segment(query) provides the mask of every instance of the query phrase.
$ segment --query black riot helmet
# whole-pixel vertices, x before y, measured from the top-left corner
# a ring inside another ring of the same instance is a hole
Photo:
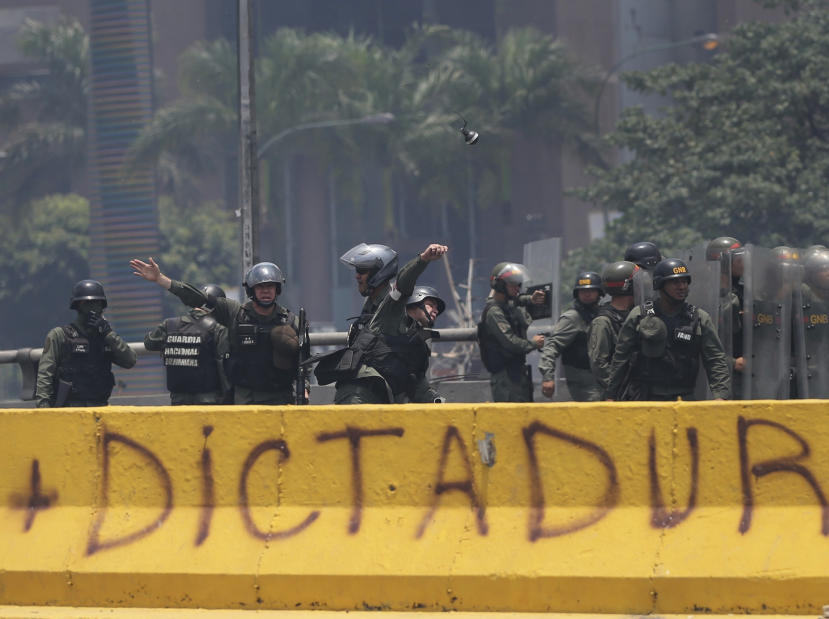
[[[578,290],[596,290],[602,292],[601,276],[597,272],[589,271],[583,271],[577,275],[572,293],[574,298],[578,298]]]
[[[624,255],[624,260],[634,263],[644,269],[652,269],[663,259],[657,246],[651,242],[638,242],[627,248]]]
[[[492,289],[503,294],[507,294],[506,284],[513,284],[519,286],[519,290],[529,278],[529,274],[526,268],[523,264],[510,262],[502,262],[495,265],[490,276],[490,285]]]
[[[70,309],[77,310],[79,302],[84,301],[103,301],[103,307],[107,307],[107,301],[102,284],[98,280],[86,279],[78,282],[73,286],[72,295],[70,298]]]
[[[611,296],[632,296],[634,292],[633,289],[633,282],[634,274],[641,269],[639,266],[629,261],[617,261],[604,267],[602,274],[602,281],[604,292]]]
[[[669,258],[659,262],[654,269],[653,274],[653,286],[654,290],[660,290],[667,279],[687,278],[690,285],[691,277],[687,264],[682,260],[675,258]]]
[[[226,298],[225,291],[221,287],[216,284],[207,284],[202,286],[201,290],[205,295],[209,297],[220,298]]]
[[[444,312],[446,305],[444,301],[439,295],[438,291],[434,287],[423,285],[419,285],[414,288],[412,293],[406,301],[406,306],[422,306],[427,298],[433,298],[436,302],[438,312],[438,316]]]
[[[254,292],[254,285],[266,283],[275,283],[277,296],[281,294],[282,286],[286,280],[281,270],[276,264],[269,262],[260,262],[250,268],[247,272],[244,279],[243,286],[247,296],[257,304],[262,305],[256,298]],[[272,305],[274,302],[267,305]]]
[[[368,286],[372,288],[378,288],[397,274],[398,266],[398,253],[385,245],[361,243],[352,248],[340,257],[340,261],[345,265],[353,267],[357,270],[369,270],[371,274],[367,282]]]
[[[732,252],[742,247],[740,241],[733,237],[723,236],[714,239],[709,242],[706,248],[706,260],[712,260],[710,261],[720,260],[722,256]]]

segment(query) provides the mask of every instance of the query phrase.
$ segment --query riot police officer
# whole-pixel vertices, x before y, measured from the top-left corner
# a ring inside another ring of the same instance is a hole
[[[597,401],[602,397],[602,393],[591,371],[588,353],[588,333],[590,326],[598,311],[598,302],[602,294],[601,275],[592,271],[585,271],[578,274],[572,292],[574,299],[573,307],[565,311],[559,318],[550,334],[544,338],[544,343],[538,367],[542,377],[542,394],[551,399],[555,390],[555,380],[556,358],[561,357],[568,389],[575,401]]]
[[[634,303],[633,295],[635,274],[640,267],[630,261],[618,261],[608,265],[603,269],[601,278],[603,290],[611,298],[610,302],[599,307],[596,316],[591,323],[588,334],[588,356],[592,373],[603,394],[607,391],[611,364],[619,331]]]
[[[437,317],[444,312],[446,304],[433,286],[417,285],[405,303],[409,324],[406,339],[400,341],[395,351],[406,365],[409,372],[414,378],[413,387],[406,395],[406,401],[424,403],[441,403],[446,401],[429,382],[427,376],[431,351],[428,343]]]
[[[529,278],[527,268],[520,263],[502,262],[495,265],[490,277],[491,296],[487,299],[478,328],[478,339],[482,362],[490,374],[490,383],[493,401],[532,402],[532,382],[530,374],[530,366],[526,365],[526,354],[543,347],[544,337],[536,334],[531,340],[527,340],[527,331],[532,319],[525,308],[528,303],[542,304],[545,299],[545,293],[539,290],[530,295],[520,295],[521,288]]]
[[[800,290],[800,304],[803,313],[798,315],[801,328],[797,329],[798,336],[796,341],[797,357],[797,370],[802,393],[800,397],[809,398],[829,398],[829,251],[824,249],[810,251],[805,260],[805,280]]]
[[[348,251],[339,258],[342,263],[355,269],[355,278],[359,294],[366,298],[359,317],[354,324],[354,329],[359,329],[366,325],[390,289],[390,283],[397,274],[398,270],[398,256],[397,252],[385,245],[360,243]]]
[[[243,279],[243,287],[249,300],[243,304],[228,298],[211,298],[214,319],[227,328],[230,345],[230,357],[226,365],[227,377],[234,388],[234,404],[290,404],[296,401],[295,384],[297,373],[299,346],[299,322],[297,316],[276,302],[286,280],[280,268],[272,262],[260,262],[248,269]],[[168,290],[190,307],[203,307],[210,300],[202,291],[189,284],[174,280],[161,273],[159,267],[151,257],[148,264],[135,258],[130,262],[135,274]],[[307,391],[307,384],[299,388]]]
[[[662,259],[661,253],[657,246],[653,242],[647,241],[641,241],[633,244],[627,248],[624,254],[624,260],[635,264],[641,268],[635,273],[634,282],[634,304],[642,304],[653,297],[652,272],[656,266]]]
[[[227,331],[213,316],[213,307],[216,298],[227,298],[224,290],[216,284],[207,284],[200,289],[209,298],[205,306],[191,309],[186,315],[167,319],[145,335],[144,345],[147,350],[160,351],[166,372],[166,385],[170,395],[172,405],[201,404],[226,404],[230,387],[224,372],[224,363],[229,357],[230,350]]]
[[[94,279],[80,280],[74,285],[69,307],[77,312],[77,317],[72,324],[54,328],[47,334],[38,368],[36,398],[38,407],[61,407],[102,406],[107,405],[114,384],[114,377],[111,370],[112,363],[124,368],[132,368],[137,360],[136,353],[117,334],[103,315],[103,311],[107,306],[107,300],[102,284]]]
[[[705,369],[714,399],[727,399],[730,394],[730,373],[725,354],[710,314],[685,302],[692,278],[688,267],[682,260],[671,258],[659,262],[653,271],[653,286],[658,295],[654,300],[632,308],[620,330],[611,366],[609,383],[607,392],[610,398],[628,400],[659,400],[692,399],[701,360]]]
[[[435,242],[406,264],[400,271],[393,286],[389,281],[397,271],[397,254],[385,246],[359,245],[348,252],[340,260],[355,268],[359,292],[368,298],[358,322],[350,328],[348,347],[322,357],[314,371],[320,385],[336,382],[334,404],[364,404],[391,403],[403,398],[413,398],[417,381],[405,355],[421,346],[412,327],[412,322],[407,313],[407,301],[413,293],[418,278],[430,263],[443,257],[449,248]]]

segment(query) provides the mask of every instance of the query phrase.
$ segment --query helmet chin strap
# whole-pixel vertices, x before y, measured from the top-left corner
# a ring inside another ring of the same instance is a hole
[[[261,307],[269,307],[273,306],[277,302],[275,298],[269,302],[266,303],[261,301],[257,298],[255,294],[254,293],[253,300],[252,298],[253,302]]]

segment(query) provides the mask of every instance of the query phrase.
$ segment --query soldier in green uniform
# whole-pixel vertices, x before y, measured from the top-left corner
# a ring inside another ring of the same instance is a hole
[[[561,357],[568,389],[574,401],[597,401],[601,399],[602,393],[591,371],[588,353],[588,331],[593,320],[597,315],[599,299],[602,295],[601,275],[592,271],[585,271],[578,274],[572,292],[574,299],[573,307],[565,311],[556,323],[551,333],[544,338],[544,343],[538,367],[542,377],[542,394],[551,399],[555,390],[555,379],[556,359]]]
[[[73,324],[54,328],[47,334],[38,368],[36,387],[37,407],[65,407],[106,406],[115,382],[111,369],[112,363],[124,368],[132,368],[137,360],[136,353],[112,329],[102,312],[107,306],[107,300],[101,283],[95,280],[82,280],[74,285],[69,307],[78,312]]]
[[[607,394],[611,399],[632,400],[661,400],[692,399],[700,364],[704,366],[714,399],[727,399],[730,394],[730,370],[716,327],[708,313],[685,302],[692,277],[683,260],[672,258],[661,261],[655,268],[653,274],[653,287],[658,294],[654,300],[633,308],[621,328],[613,357]]]
[[[490,285],[493,291],[487,300],[478,327],[478,339],[482,361],[489,372],[492,397],[494,402],[531,402],[533,386],[530,374],[530,366],[526,365],[526,354],[543,347],[544,337],[536,334],[531,340],[527,340],[527,331],[532,319],[525,308],[528,303],[541,304],[545,299],[545,293],[539,289],[531,295],[519,295],[521,288],[528,278],[527,268],[520,263],[502,262],[494,266],[490,279]]]
[[[446,401],[430,383],[427,376],[431,352],[428,342],[431,337],[435,321],[445,309],[445,303],[433,286],[418,285],[406,302],[406,310],[409,326],[406,339],[401,342],[402,346],[397,347],[412,379],[413,387],[401,397],[395,399],[399,402],[432,403],[442,403]]]
[[[619,332],[621,327],[634,304],[634,278],[639,266],[629,261],[619,261],[607,265],[602,272],[602,284],[604,292],[611,297],[611,302],[599,307],[597,315],[591,323],[588,335],[588,356],[592,373],[604,396],[608,386],[611,364]]]
[[[166,382],[172,405],[211,404],[229,403],[226,395],[231,392],[224,370],[224,361],[229,358],[230,347],[226,328],[213,317],[213,303],[215,298],[227,298],[224,290],[216,284],[209,284],[200,289],[209,299],[204,307],[193,308],[186,314],[176,318],[168,318],[144,336],[144,347],[150,351],[161,351],[166,373]]]
[[[418,346],[406,308],[407,301],[413,293],[418,278],[430,263],[441,258],[449,249],[444,245],[431,244],[402,268],[393,284],[389,280],[396,271],[397,254],[384,246],[369,246],[361,244],[343,256],[343,263],[356,266],[359,291],[368,297],[359,321],[349,330],[349,346],[322,358],[314,371],[319,383],[326,384],[336,381],[335,404],[368,404],[391,403],[405,397],[414,398],[415,383],[405,358],[411,347]]]
[[[804,352],[798,351],[798,371],[802,376],[803,392],[799,397],[814,398],[829,398],[829,250],[811,250],[805,260],[805,281],[802,285],[800,298],[802,307],[802,315],[798,315],[802,322],[802,336],[797,339],[796,347]]]
[[[292,404],[296,401],[295,388],[299,347],[299,323],[297,315],[275,302],[286,280],[278,266],[269,262],[261,262],[251,267],[244,276],[243,286],[249,300],[243,304],[228,298],[211,298],[214,319],[227,328],[230,345],[230,357],[226,366],[227,377],[234,388],[234,404]],[[161,273],[159,267],[151,257],[148,264],[135,258],[129,262],[136,275],[156,283],[176,296],[190,307],[201,307],[208,303],[208,297],[200,290],[189,284],[174,280]],[[307,384],[302,388],[307,392]]]

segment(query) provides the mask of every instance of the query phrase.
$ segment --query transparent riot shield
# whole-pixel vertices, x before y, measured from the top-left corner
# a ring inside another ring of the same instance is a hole
[[[641,305],[647,301],[652,299],[654,293],[652,275],[650,271],[642,268],[636,271],[633,278],[634,294],[634,303],[637,305]]]
[[[746,366],[742,378],[742,399],[787,399],[790,395],[790,382],[792,367],[792,349],[793,291],[796,285],[799,266],[780,259],[770,250],[747,244],[743,255],[744,267],[743,278],[744,288],[743,351]]]
[[[549,299],[549,317],[533,321],[530,334],[539,333],[546,334],[550,332],[560,314],[560,291],[561,239],[556,236],[527,243],[523,246],[523,263],[529,273],[529,280],[525,285],[525,289],[530,287],[551,284]],[[540,392],[540,377],[538,369],[539,354],[529,354],[526,362],[531,365],[536,401],[548,401]],[[560,393],[569,399],[560,362],[556,368],[556,388],[554,399],[558,401]]]
[[[808,284],[800,284],[795,291],[795,304],[794,343],[798,396],[802,398],[829,398],[829,301],[826,297],[826,292],[812,287]]]
[[[720,330],[725,331],[725,325],[721,323],[721,317],[724,313],[723,308],[724,301],[722,289],[722,274],[723,268],[721,260],[710,261],[706,259],[706,245],[700,245],[684,252],[680,252],[679,257],[685,261],[688,266],[691,277],[691,281],[687,302],[707,312],[718,329],[721,341],[724,335]],[[706,373],[701,367],[697,380],[694,395],[697,400],[713,399],[709,386]],[[730,331],[725,334],[730,339]]]

